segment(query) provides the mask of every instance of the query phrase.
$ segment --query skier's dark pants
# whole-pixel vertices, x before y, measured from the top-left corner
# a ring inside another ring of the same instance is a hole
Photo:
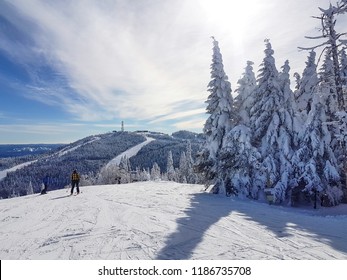
[[[77,180],[72,180],[72,183],[71,194],[73,194],[74,187],[76,186],[77,193],[79,193],[79,181]]]

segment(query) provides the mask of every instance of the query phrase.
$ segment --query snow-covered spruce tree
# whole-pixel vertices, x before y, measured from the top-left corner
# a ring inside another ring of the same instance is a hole
[[[339,186],[339,182],[340,178],[336,167],[337,163],[335,156],[330,146],[331,138],[331,134],[328,128],[324,100],[319,94],[315,94],[313,102],[312,109],[309,114],[306,125],[306,129],[302,131],[300,147],[296,152],[292,162],[295,162],[296,171],[298,178],[300,191],[305,192],[311,195],[316,191],[326,195],[326,198],[324,202],[325,205],[333,206],[339,203],[343,194]]]
[[[179,163],[178,174],[178,182],[185,183],[187,183],[188,168],[187,159],[185,152],[183,151],[181,154]]]
[[[283,95],[283,106],[290,114],[290,118],[288,119],[294,119],[295,113],[297,110],[296,104],[294,98],[294,94],[290,86],[290,73],[289,75],[290,69],[289,62],[287,59],[284,64],[281,68],[282,70],[279,74],[279,79],[280,85]]]
[[[225,175],[223,179],[224,185],[235,195],[246,196],[255,197],[258,190],[253,183],[251,175],[261,155],[256,151],[258,150],[251,145],[251,130],[249,129],[250,113],[251,108],[254,102],[254,91],[256,87],[256,79],[253,70],[253,62],[248,61],[242,78],[237,81],[239,86],[236,91],[238,94],[234,100],[235,113],[237,113],[238,117],[235,121],[235,126],[227,135],[226,143],[221,152],[220,160],[221,168]]]
[[[219,178],[220,171],[219,158],[220,152],[225,143],[226,136],[232,127],[232,121],[235,117],[233,110],[233,99],[231,93],[231,85],[225,72],[224,69],[222,57],[217,41],[213,38],[213,54],[211,68],[211,80],[208,86],[208,90],[210,93],[206,102],[207,104],[207,113],[210,115],[206,121],[204,128],[204,132],[206,139],[201,151],[198,154],[195,169],[198,173],[202,173],[205,179],[207,185],[211,183],[214,184],[213,193],[225,193],[225,189]]]
[[[322,91],[326,94],[328,94],[329,86],[330,84],[330,94],[336,95],[336,101],[333,96],[329,98],[325,95],[325,102],[327,103],[328,121],[332,124],[330,129],[332,136],[332,145],[336,156],[342,155],[340,153],[345,153],[338,144],[335,136],[339,129],[337,125],[335,112],[338,111],[343,113],[346,109],[347,92],[344,86],[344,75],[342,70],[344,65],[343,58],[343,49],[346,47],[347,41],[341,38],[347,34],[345,33],[339,33],[336,29],[339,15],[340,16],[347,13],[347,0],[339,0],[333,6],[331,3],[328,9],[324,9],[320,8],[321,14],[320,16],[315,18],[320,19],[322,35],[317,37],[307,37],[313,39],[324,39],[323,43],[317,45],[311,48],[313,49],[324,46],[324,50],[327,52],[325,62],[323,79],[324,81],[321,85],[320,91]],[[339,173],[343,175],[344,171],[340,168]],[[335,89],[333,85],[332,79],[334,79]],[[334,106],[338,109],[334,111]],[[335,101],[337,106],[334,105]]]
[[[125,154],[121,159],[119,166],[119,175],[121,183],[130,183],[131,181],[131,174],[130,176],[131,169],[131,165],[129,160],[127,156]]]
[[[176,172],[174,167],[173,162],[172,152],[170,151],[169,150],[167,161],[167,174],[166,174],[168,182],[169,181],[177,181],[177,177]]]
[[[290,161],[294,151],[294,127],[293,104],[290,103],[292,99],[288,97],[289,93],[283,93],[285,82],[283,76],[280,80],[275,64],[274,53],[269,40],[265,40],[266,44],[265,57],[262,63],[258,78],[258,84],[255,90],[255,101],[251,111],[250,126],[252,133],[252,145],[257,148],[261,155],[261,162],[260,167],[253,175],[253,183],[260,188],[264,188],[268,178],[271,182],[275,202],[280,202],[285,200],[288,189],[291,187],[293,177],[292,166]],[[252,198],[258,198],[258,193],[254,193]]]
[[[153,165],[153,166],[151,170],[150,177],[152,181],[157,181],[161,179],[161,171],[159,165],[155,162]]]
[[[195,184],[198,183],[198,179],[196,174],[195,174],[193,169],[194,163],[194,161],[192,155],[192,150],[191,143],[188,139],[186,147],[186,154],[185,152],[186,157],[186,161],[187,175],[186,174],[187,183],[191,184]]]
[[[294,93],[299,116],[303,122],[306,122],[308,113],[310,112],[314,93],[316,89],[318,83],[317,66],[315,62],[316,53],[313,51],[311,51],[306,62],[306,66],[300,79],[298,83],[298,86]]]
[[[325,109],[327,117],[328,127],[329,131],[331,135],[331,139],[330,146],[334,152],[337,162],[336,167],[341,177],[343,177],[344,171],[343,167],[344,163],[344,158],[343,156],[346,152],[345,148],[339,141],[336,136],[340,133],[340,125],[337,116],[345,111],[338,111],[337,88],[334,77],[333,67],[333,63],[330,57],[330,53],[327,51],[324,62],[321,69],[320,76],[320,81],[318,89],[319,93],[322,97],[325,105]]]
[[[139,172],[139,181],[150,181],[151,179],[151,177],[149,169],[145,170],[147,169],[143,169],[143,170]]]
[[[242,78],[238,80],[238,88],[234,91],[238,94],[234,100],[234,104],[235,110],[240,118],[241,118],[240,122],[244,124],[248,125],[250,117],[250,110],[254,101],[253,93],[256,86],[256,80],[252,65],[255,64],[251,61],[247,61],[247,65],[244,73]]]
[[[131,170],[131,166],[129,158],[125,155],[121,158],[119,165],[119,168],[125,170],[123,171],[130,172]]]
[[[319,83],[319,91],[324,100],[326,108],[326,113],[329,121],[333,121],[335,114],[338,110],[337,91],[337,86],[335,82],[333,61],[331,59],[330,52],[326,52],[325,58],[322,66],[320,70]]]
[[[97,184],[117,184],[118,182],[118,178],[119,178],[121,173],[120,170],[119,166],[115,164],[111,164],[103,167],[100,171],[98,175]]]
[[[125,156],[120,159],[121,160],[119,164],[108,164],[102,168],[97,176],[96,175],[97,179],[94,179],[94,182],[98,184],[115,184],[122,183],[122,184],[131,182],[130,170],[131,170],[129,159]]]
[[[33,185],[32,187],[32,182],[30,181],[28,186],[27,189],[26,193],[27,195],[31,195],[34,194]]]
[[[347,200],[347,111],[341,111],[343,112],[338,112],[336,113],[337,123],[338,130],[336,130],[336,140],[338,144],[339,145],[337,150],[341,151],[337,156],[339,167],[340,172],[342,189],[344,193],[344,201],[346,204]]]
[[[225,171],[226,175],[224,179],[225,185],[230,188],[231,192],[239,196],[257,197],[259,189],[261,185],[257,186],[257,182],[253,182],[253,176],[252,176],[257,168],[258,161],[261,157],[258,151],[251,144],[251,132],[249,128],[243,124],[239,124],[230,131],[227,137],[226,145],[222,150],[220,158],[222,167]]]
[[[179,163],[179,167],[177,171],[178,179],[179,182],[184,183],[188,183],[193,184],[198,183],[198,179],[196,174],[194,173],[193,168],[194,162],[192,158],[192,150],[190,141],[188,141],[187,140],[186,151],[181,152],[180,160]]]

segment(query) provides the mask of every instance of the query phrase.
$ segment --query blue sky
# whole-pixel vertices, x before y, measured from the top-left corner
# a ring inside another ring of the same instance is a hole
[[[102,0],[47,1],[29,0],[0,0],[0,143],[68,143],[86,136],[120,129],[121,120],[125,121],[125,129],[130,130],[146,129],[170,133],[182,129],[200,132],[207,117],[204,102],[208,97],[207,86],[210,79],[210,69],[212,49],[211,35],[219,41],[226,71],[231,82],[233,91],[237,88],[237,81],[241,76],[247,60],[254,61],[254,70],[256,73],[263,57],[264,38],[270,38],[274,50],[278,69],[289,58],[292,71],[301,73],[308,53],[298,51],[297,47],[313,45],[312,41],[305,39],[304,35],[318,35],[319,22],[310,17],[319,14],[318,6],[328,7],[329,0],[250,0],[246,1],[212,0],[132,0]]]

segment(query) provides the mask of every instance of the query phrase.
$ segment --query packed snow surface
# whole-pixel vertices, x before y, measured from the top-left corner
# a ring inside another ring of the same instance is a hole
[[[0,201],[0,259],[342,259],[347,260],[347,225],[346,204],[335,208],[305,209],[297,209],[271,205],[253,201],[230,198],[204,193],[202,185],[190,185],[167,182],[141,182],[130,184],[82,187],[80,195],[69,196],[68,190],[57,190],[44,195],[37,194]]]

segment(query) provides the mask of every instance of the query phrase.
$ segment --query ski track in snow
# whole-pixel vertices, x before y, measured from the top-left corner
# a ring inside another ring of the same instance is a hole
[[[191,185],[168,182],[141,182],[132,184],[82,187],[80,195],[70,197],[67,190],[52,191],[45,195],[32,195],[0,201],[0,259],[143,259],[323,259],[347,259],[347,205],[338,206],[343,215],[330,215],[331,209],[323,208],[315,210],[311,209],[303,210],[269,205],[253,201],[228,198],[204,193],[202,185]]]
[[[109,167],[111,165],[119,165],[121,161],[121,160],[125,155],[128,159],[134,156],[146,145],[155,140],[154,138],[148,137],[144,135],[143,135],[146,139],[145,141],[127,150],[116,157],[109,162],[106,166],[107,167]]]

